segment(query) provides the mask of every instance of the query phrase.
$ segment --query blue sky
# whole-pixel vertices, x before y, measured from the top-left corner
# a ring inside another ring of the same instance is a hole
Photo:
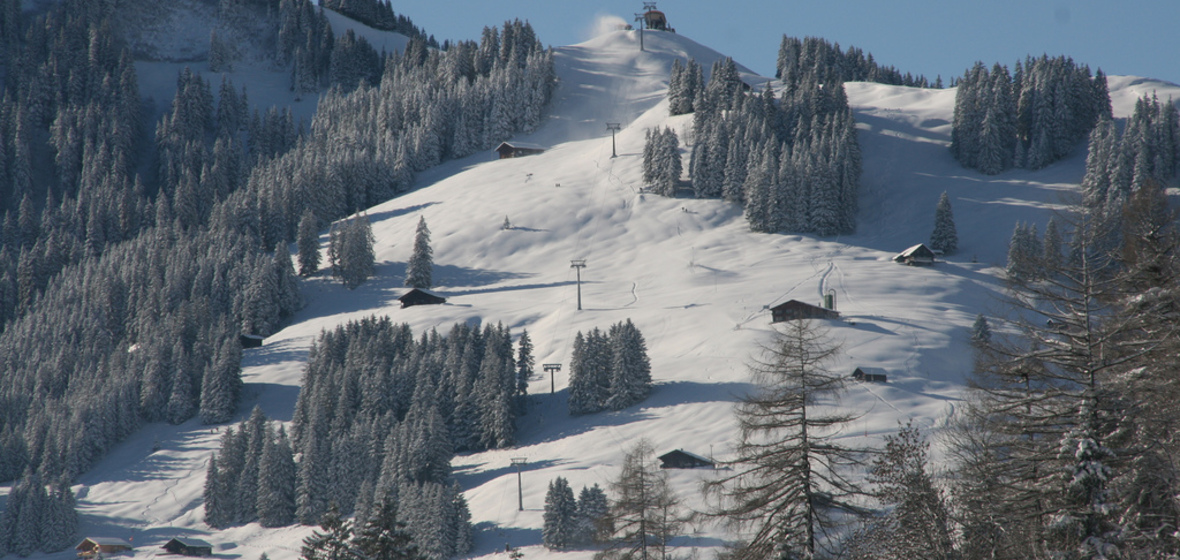
[[[663,0],[656,3],[679,33],[726,54],[763,75],[772,75],[780,36],[819,36],[847,47],[853,44],[873,54],[877,61],[916,74],[951,76],[959,76],[977,60],[1011,65],[1028,54],[1069,55],[1076,61],[1113,74],[1130,74],[1180,83],[1180,0],[820,0],[759,2],[684,0]],[[529,19],[544,44],[555,46],[574,44],[588,38],[598,15],[615,15],[631,20],[643,7],[642,0],[585,2],[524,0],[497,1],[477,0],[395,0],[392,7],[440,39],[477,39],[482,28],[513,18]]]

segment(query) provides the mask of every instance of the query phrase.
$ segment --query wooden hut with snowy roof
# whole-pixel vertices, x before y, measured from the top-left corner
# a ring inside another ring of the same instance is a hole
[[[879,383],[887,383],[887,373],[877,368],[857,367],[853,372],[851,376],[853,380],[860,382]]]
[[[715,463],[711,460],[703,457],[680,449],[677,449],[658,457],[661,462],[661,468],[667,469],[670,468],[682,469],[703,468],[715,468]]]
[[[920,243],[911,247],[900,253],[892,259],[896,262],[912,266],[917,266],[934,265],[936,254],[924,244]]]
[[[417,288],[415,288],[398,298],[401,303],[401,307],[405,308],[418,305],[431,305],[442,304],[446,302],[445,298],[438,296]]]
[[[791,300],[771,308],[772,318],[772,323],[776,323],[801,319],[839,319],[839,313],[835,310],[809,304],[795,300]]]
[[[540,145],[518,142],[502,142],[495,150],[499,155],[499,159],[506,159],[533,155],[543,153],[546,148]]]
[[[240,346],[244,349],[251,348],[257,348],[262,346],[264,341],[264,337],[256,334],[241,334],[239,337]]]
[[[202,557],[207,557],[212,556],[212,550],[213,546],[208,542],[198,539],[187,537],[175,537],[167,542],[162,548],[172,554],[187,556]]]
[[[104,537],[85,537],[76,547],[78,557],[90,558],[102,555],[116,554],[121,552],[130,551],[133,549],[132,545],[127,541],[118,538]]]

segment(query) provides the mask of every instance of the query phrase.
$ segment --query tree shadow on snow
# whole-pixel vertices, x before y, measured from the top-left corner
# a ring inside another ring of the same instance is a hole
[[[454,297],[504,292],[541,289],[565,287],[576,284],[574,281],[551,282],[550,283],[501,286],[492,288],[463,290],[440,290],[435,293],[445,297]]]
[[[434,201],[403,208],[397,208],[370,214],[368,216],[370,223],[375,223],[389,219],[394,218],[421,211],[441,202]]]
[[[687,381],[654,384],[648,399],[619,411],[601,411],[578,416],[570,416],[568,412],[568,389],[563,389],[554,393],[531,396],[538,405],[531,408],[527,415],[519,417],[517,423],[517,434],[520,445],[552,442],[605,427],[616,427],[652,418],[656,409],[689,404],[715,402],[732,402],[753,389],[754,385],[747,383],[703,383]],[[554,416],[561,418],[559,422],[550,421]]]
[[[246,421],[254,408],[257,404],[269,420],[288,422],[292,420],[294,407],[300,391],[300,387],[273,383],[252,383],[248,382],[243,385],[241,403],[234,422]]]
[[[453,475],[462,488],[477,488],[490,481],[505,475],[516,473],[516,467],[509,465],[494,469],[481,470],[485,463],[458,466],[452,469]],[[522,469],[523,474],[534,470],[539,470],[559,465],[564,462],[555,460],[539,460],[528,462]]]
[[[376,314],[383,308],[401,306],[397,299],[411,289],[404,285],[407,262],[388,262],[376,263],[373,277],[351,290],[345,287],[326,270],[321,271],[314,279],[306,281],[303,292],[308,304],[294,316],[290,324],[295,324],[319,317],[370,310]],[[486,287],[510,280],[528,278],[533,274],[476,269],[457,266],[436,264],[433,269],[433,278],[437,287],[427,291],[448,297],[468,294],[465,289]],[[271,359],[257,363],[274,363]]]
[[[168,554],[160,548],[171,539],[177,537],[189,537],[207,540],[209,533],[180,527],[166,527],[138,528],[144,523],[145,519],[92,514],[79,512],[79,541],[86,536],[121,538],[128,541],[137,551],[160,549],[160,554]],[[215,554],[212,557],[235,557]]]
[[[505,551],[505,545],[519,547],[540,544],[542,539],[541,530],[536,528],[508,527],[500,527],[489,521],[485,521],[475,524],[473,548],[468,557],[481,556]]]
[[[438,293],[452,293],[459,295],[463,293],[455,290],[449,290],[450,287],[461,288],[479,288],[510,280],[528,278],[534,274],[476,269],[444,264],[434,264],[432,279],[438,287]],[[404,264],[402,276],[404,279]]]
[[[262,347],[242,349],[242,367],[246,368],[259,365],[280,363],[292,361],[305,362],[308,354],[308,348],[289,339],[272,342],[264,341]]]

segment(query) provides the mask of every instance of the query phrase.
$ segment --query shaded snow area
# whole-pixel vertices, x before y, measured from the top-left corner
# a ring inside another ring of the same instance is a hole
[[[129,47],[137,60],[202,61],[207,58],[210,34],[216,23],[218,8],[217,3],[198,0],[122,0],[126,5],[116,13],[121,17],[116,23],[123,32]]]
[[[722,55],[679,35],[648,31],[641,53],[636,32],[617,31],[556,51],[560,84],[547,124],[518,140],[550,147],[541,155],[496,161],[488,151],[419,174],[417,190],[369,209],[377,261],[376,276],[352,292],[324,275],[302,281],[307,305],[288,327],[244,353],[243,419],[256,404],[272,419],[290,421],[308,348],[323,329],[375,314],[410,324],[416,334],[434,327],[445,333],[453,323],[503,323],[517,334],[527,327],[535,347],[536,364],[565,363],[553,382],[538,375],[529,388],[532,410],[519,421],[518,447],[456,457],[454,465],[477,526],[472,558],[504,558],[504,544],[522,547],[528,559],[589,559],[594,551],[550,552],[540,545],[544,497],[550,480],[563,475],[575,490],[596,483],[605,487],[618,472],[625,449],[646,436],[659,454],[679,448],[704,456],[728,457],[736,432],[731,409],[736,396],[750,390],[748,366],[772,338],[769,307],[793,299],[815,304],[833,291],[842,320],[825,322],[844,349],[835,371],[866,367],[888,375],[888,384],[852,384],[840,406],[861,416],[844,437],[852,444],[877,443],[907,419],[936,432],[960,400],[971,365],[969,331],[976,314],[997,312],[1007,242],[1017,221],[1043,224],[1077,189],[1084,168],[1084,145],[1071,157],[1039,171],[1014,170],[990,178],[957,166],[948,151],[955,92],[859,83],[845,84],[860,132],[864,161],[858,233],[838,238],[750,233],[739,207],[717,200],[668,199],[641,192],[641,165],[645,128],[669,126],[690,139],[692,115],[669,118],[664,92],[673,59],[692,56],[706,68]],[[262,529],[257,523],[218,532],[203,524],[203,473],[220,435],[195,419],[179,426],[149,424],[79,480],[78,499],[83,534],[134,539],[136,559],[155,557],[166,540],[179,534],[209,540],[220,558],[297,559],[301,540],[314,528]],[[646,337],[655,385],[650,399],[629,409],[571,418],[565,411],[569,361],[574,334],[630,318]],[[424,216],[433,234],[435,292],[447,298],[447,304],[400,309],[398,301],[417,223]],[[895,253],[930,238],[936,202],[943,191],[950,193],[961,249],[933,267],[907,267],[890,262]],[[1176,85],[1112,76],[1110,83],[1116,116],[1127,117],[1137,96],[1156,89],[1161,99],[1180,95]],[[698,547],[705,558],[732,536],[709,524],[689,525],[674,543],[681,554]],[[690,508],[705,509],[697,487],[713,470],[669,471],[677,495]],[[254,104],[286,100],[285,93],[251,84],[249,93]],[[518,511],[515,457],[528,458],[522,475],[524,511]],[[577,287],[570,259],[582,259],[582,311],[576,310]],[[622,122],[614,159],[606,122]],[[744,74],[755,87],[767,79]],[[514,228],[501,229],[507,215]]]
[[[165,2],[157,0],[122,0],[146,5],[119,11],[126,16],[120,24],[136,56],[136,69],[141,96],[151,101],[155,119],[168,110],[175,95],[178,74],[186,67],[201,74],[216,94],[223,78],[227,79],[239,90],[245,88],[250,105],[261,112],[272,106],[289,108],[296,119],[302,119],[308,128],[319,98],[316,94],[298,94],[292,91],[290,71],[275,68],[270,47],[260,43],[269,31],[257,21],[263,17],[246,11],[232,18],[232,24],[218,28],[217,7],[198,0],[180,0]],[[324,12],[336,37],[342,36],[349,30],[368,41],[378,53],[402,51],[410,39],[399,33],[375,29],[325,8]],[[208,71],[208,56],[211,32],[216,28],[236,54],[231,71],[217,73]]]
[[[409,41],[407,36],[394,32],[379,30],[342,15],[330,9],[323,9],[336,37],[343,36],[348,30],[352,30],[358,38],[364,38],[379,53],[401,52]]]

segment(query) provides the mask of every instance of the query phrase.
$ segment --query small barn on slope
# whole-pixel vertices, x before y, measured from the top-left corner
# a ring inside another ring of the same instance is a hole
[[[692,468],[715,468],[714,462],[708,459],[692,453],[678,449],[657,457],[661,462],[661,468],[691,469]]]
[[[882,383],[887,383],[887,374],[883,371],[872,368],[866,368],[858,367],[853,372],[851,376],[854,380],[859,382]]]
[[[264,341],[264,337],[259,335],[251,334],[241,334],[239,337],[240,344],[243,349],[250,348],[256,348],[261,347]]]
[[[499,155],[499,159],[506,159],[526,156],[538,154],[544,152],[546,148],[540,145],[516,142],[502,142],[495,150]]]
[[[78,557],[91,558],[100,555],[116,554],[121,552],[130,551],[133,549],[132,545],[127,541],[118,538],[104,537],[85,537],[76,547]]]
[[[401,303],[401,307],[405,308],[418,305],[433,305],[445,303],[446,299],[417,288],[415,288],[398,298]]]
[[[167,542],[162,548],[172,554],[187,556],[202,557],[207,557],[212,556],[212,545],[205,541],[198,539],[186,537],[175,537]]]
[[[839,319],[839,314],[837,311],[801,302],[797,300],[791,300],[771,308],[772,318],[772,323],[776,323],[800,319]]]
[[[934,265],[936,254],[921,242],[896,255],[893,259],[896,262],[912,266]]]

